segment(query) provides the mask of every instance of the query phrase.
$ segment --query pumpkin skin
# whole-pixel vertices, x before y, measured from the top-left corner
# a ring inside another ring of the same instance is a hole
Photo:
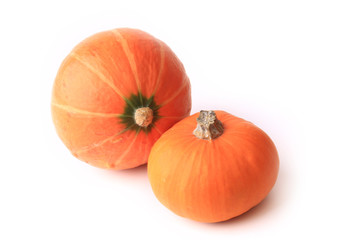
[[[56,77],[53,87],[51,107],[53,121],[57,132],[62,141],[75,157],[92,165],[100,168],[125,169],[136,167],[147,162],[151,148],[160,135],[177,122],[190,114],[191,106],[190,83],[182,63],[165,43],[142,31],[134,29],[123,28],[98,33],[86,39],[77,45],[65,59],[61,65]],[[141,108],[146,108],[151,114],[147,121],[143,121],[144,125],[138,125],[135,117],[136,111]]]
[[[148,174],[152,189],[158,200],[177,215],[201,222],[217,222],[224,221],[242,214],[261,202],[271,190],[277,179],[279,164],[278,154],[274,144],[267,134],[253,124],[223,111],[215,111],[217,117],[223,124],[223,134],[215,139],[207,140],[197,138],[193,133],[199,113],[186,118],[176,124],[160,137],[153,147],[149,157],[148,168]]]

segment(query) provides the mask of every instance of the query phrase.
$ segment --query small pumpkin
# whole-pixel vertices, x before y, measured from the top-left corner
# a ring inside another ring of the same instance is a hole
[[[261,202],[271,190],[277,178],[279,165],[277,150],[274,144],[267,134],[253,124],[223,111],[203,111],[186,118],[176,124],[160,137],[153,147],[149,157],[148,168],[148,174],[152,189],[159,201],[172,211],[181,216],[202,222],[217,222],[224,221],[242,214]]]
[[[123,28],[98,33],[86,39],[76,46],[61,64],[54,83],[51,104],[52,116],[58,135],[74,156],[88,163],[101,168],[122,169],[132,168],[146,163],[152,146],[157,139],[169,128],[178,121],[189,115],[191,108],[190,83],[182,63],[165,43],[140,30]]]

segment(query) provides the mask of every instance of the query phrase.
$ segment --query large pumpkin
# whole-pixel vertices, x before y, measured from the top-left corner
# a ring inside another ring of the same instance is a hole
[[[51,106],[53,119],[58,135],[74,156],[92,165],[104,168],[121,169],[132,168],[146,163],[152,146],[157,139],[170,127],[176,122],[189,115],[191,108],[190,83],[182,64],[168,46],[161,41],[142,31],[133,29],[116,29],[96,34],[84,40],[73,49],[63,62],[59,70],[54,83]]]
[[[275,146],[267,134],[253,124],[249,122],[222,111],[201,111],[201,113],[195,114],[177,123],[164,134],[160,138],[153,147],[149,157],[148,170],[149,179],[154,193],[161,203],[178,215],[202,222],[217,222],[226,220],[242,214],[262,201],[270,191],[275,183],[277,177],[279,164],[278,155]]]

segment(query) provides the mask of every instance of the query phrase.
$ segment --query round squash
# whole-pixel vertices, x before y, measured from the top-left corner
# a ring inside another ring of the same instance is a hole
[[[190,82],[180,61],[166,44],[143,31],[132,29],[116,29],[95,34],[78,44],[65,59],[61,65],[54,82],[51,105],[52,116],[58,135],[74,156],[92,165],[103,168],[120,169],[132,168],[146,163],[152,146],[159,137],[169,128],[177,122],[190,114],[191,107]]]
[[[223,111],[203,111],[186,118],[176,124],[160,137],[153,147],[149,157],[148,168],[148,174],[152,189],[159,201],[173,212],[181,216],[202,222],[217,222],[224,221],[242,214],[261,202],[271,190],[277,178],[279,165],[278,155],[274,144],[267,134],[253,124]]]

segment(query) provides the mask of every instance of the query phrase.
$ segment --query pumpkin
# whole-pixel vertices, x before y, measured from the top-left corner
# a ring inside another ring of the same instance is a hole
[[[157,139],[169,128],[177,122],[190,114],[191,106],[190,83],[182,63],[165,43],[142,31],[134,29],[117,29],[98,33],[86,39],[75,47],[62,63],[56,77],[53,87],[51,106],[53,121],[57,132],[62,141],[75,157],[97,167],[116,169],[128,169],[146,163],[152,146]]]
[[[271,190],[277,178],[279,165],[279,161],[276,147],[267,134],[253,124],[223,111],[203,111],[186,118],[176,124],[160,137],[153,147],[149,157],[148,168],[148,174],[152,189],[159,201],[173,212],[181,216],[202,222],[217,222],[224,221],[242,214],[261,202]]]

